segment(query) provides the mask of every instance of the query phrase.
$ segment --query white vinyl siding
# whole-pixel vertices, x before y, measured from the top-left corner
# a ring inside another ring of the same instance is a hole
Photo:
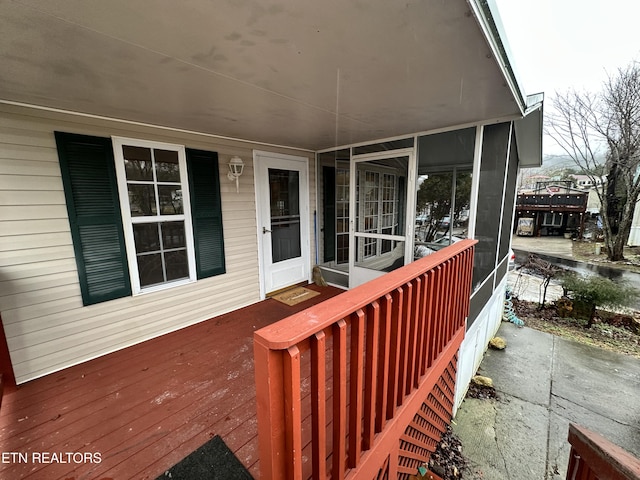
[[[298,150],[257,145],[246,142],[78,116],[0,104],[0,308],[17,382],[21,383],[110,352],[254,303],[260,299],[252,152],[257,149],[310,157],[309,172],[315,172],[312,153],[303,153]],[[54,130],[102,137],[119,136],[175,144],[218,153],[224,234],[226,273],[159,292],[119,299],[84,307],[82,302],[54,135]],[[228,160],[235,155],[241,156],[245,164],[238,194],[233,182],[227,180]],[[315,180],[312,173],[310,180],[310,210],[315,210]],[[312,260],[315,251],[312,239]]]

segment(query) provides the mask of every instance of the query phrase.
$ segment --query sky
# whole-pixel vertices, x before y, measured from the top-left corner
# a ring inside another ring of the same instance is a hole
[[[640,60],[640,1],[636,0],[494,0],[497,5],[511,53],[512,63],[525,94],[545,92],[545,110],[550,107],[552,97],[558,92],[564,92],[570,89],[598,92],[609,75],[615,74],[619,68],[625,67],[635,60]],[[562,153],[554,148],[551,142],[545,139],[543,149],[545,154]]]

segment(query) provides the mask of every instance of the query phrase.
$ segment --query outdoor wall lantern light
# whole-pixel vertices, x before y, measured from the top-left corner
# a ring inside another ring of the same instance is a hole
[[[239,177],[243,174],[244,163],[242,159],[237,156],[233,156],[230,160],[228,166],[229,166],[228,179],[236,182],[236,190],[239,194]]]

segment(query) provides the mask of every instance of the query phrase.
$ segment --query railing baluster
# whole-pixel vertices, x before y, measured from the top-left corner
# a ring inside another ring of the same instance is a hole
[[[419,367],[417,372],[419,380],[425,374],[427,361],[426,350],[426,340],[427,308],[429,286],[427,273],[421,276],[422,282],[422,287],[420,299],[420,316],[419,323],[420,327],[418,333],[418,363]]]
[[[403,326],[404,291],[402,287],[398,287],[393,293],[393,297],[391,323],[391,335],[389,385],[389,396],[387,406],[386,418],[390,419],[394,417],[396,409],[400,404],[400,398],[401,394],[399,388],[401,371],[402,349],[401,345]]]
[[[315,334],[311,339],[311,391],[312,413],[312,454],[313,478],[317,480],[323,480],[327,477],[326,466],[327,453],[326,438],[326,338],[324,330]]]
[[[349,410],[349,445],[348,466],[352,468],[356,466],[360,459],[362,448],[362,428],[363,406],[363,367],[365,323],[365,315],[361,308],[351,316],[351,346],[350,369],[350,387]]]
[[[413,312],[412,308],[414,289],[412,284],[409,283],[405,285],[406,291],[404,310],[404,316],[401,346],[401,368],[399,390],[399,401],[398,405],[402,404],[405,396],[408,392],[410,388],[409,384],[409,358],[410,354],[409,347],[412,323]]]
[[[464,256],[459,254],[456,258],[456,266],[454,270],[456,278],[456,303],[455,301],[456,309],[456,323],[454,326],[454,331],[464,324],[465,311],[464,308],[465,303],[463,298],[464,286],[463,281],[464,273],[459,269],[464,268]]]
[[[409,337],[409,343],[408,347],[409,355],[409,368],[407,377],[406,394],[408,395],[418,384],[419,359],[418,352],[418,334],[420,318],[420,311],[419,307],[422,293],[422,280],[418,277],[411,283],[414,287],[414,292],[411,307],[412,312],[411,319],[411,327]]]
[[[458,320],[460,316],[460,304],[459,300],[460,292],[459,288],[460,284],[459,279],[458,272],[460,257],[456,255],[451,262],[451,275],[452,297],[451,314],[452,318],[450,326],[450,335],[452,335],[458,327]]]
[[[333,432],[332,441],[333,445],[332,454],[332,473],[331,478],[340,480],[344,479],[346,464],[346,416],[347,406],[346,394],[347,372],[347,323],[343,320],[339,320],[333,326],[333,410],[332,414],[333,424]]]
[[[466,286],[471,286],[473,279],[473,250],[468,250],[470,251],[465,252],[466,264],[465,270],[466,274],[466,278],[464,280]],[[470,296],[466,295],[463,299],[465,303],[465,308],[464,310],[465,314],[468,314],[470,306]]]
[[[442,351],[448,340],[452,335],[451,327],[453,323],[453,311],[454,311],[452,303],[453,294],[451,269],[453,261],[449,260],[444,263],[444,284],[449,287],[445,289],[444,298],[444,325],[440,348]]]
[[[377,396],[377,376],[379,356],[380,312],[380,306],[377,301],[373,301],[367,308],[366,323],[366,351],[365,374],[364,413],[363,438],[363,450],[369,450],[373,444],[375,429],[375,400]]]
[[[285,380],[284,385],[284,403],[285,411],[289,413],[285,417],[286,444],[287,472],[287,478],[294,480],[302,480],[302,438],[301,399],[300,352],[297,346],[292,346],[283,352],[284,359],[283,364],[284,366],[283,371]]]
[[[427,307],[425,313],[425,320],[426,326],[424,344],[425,342],[425,368],[428,369],[431,367],[433,359],[433,342],[435,318],[435,292],[436,284],[434,272],[430,271],[427,275],[427,280],[426,284],[428,289],[427,302]]]
[[[382,431],[386,423],[387,413],[387,405],[389,393],[391,371],[391,340],[392,304],[393,300],[391,295],[387,293],[381,300],[381,311],[380,315],[381,329],[380,344],[381,370],[378,371],[378,385],[376,399],[376,416],[375,429],[376,433]]]
[[[435,300],[435,308],[434,313],[435,323],[433,343],[433,361],[437,358],[440,352],[440,338],[442,334],[442,324],[443,320],[442,303],[444,293],[442,288],[440,288],[436,291]],[[442,278],[442,270],[441,266],[435,267],[435,272],[437,285],[443,285]]]
[[[450,318],[450,304],[449,300],[451,291],[451,286],[450,282],[448,264],[446,261],[441,265],[442,271],[442,279],[443,285],[447,285],[447,288],[443,290],[441,308],[442,308],[441,327],[441,331],[439,347],[439,351],[441,351],[449,334],[448,330]]]

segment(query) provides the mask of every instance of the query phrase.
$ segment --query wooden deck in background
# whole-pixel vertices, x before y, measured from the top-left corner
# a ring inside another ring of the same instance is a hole
[[[254,331],[338,294],[342,291],[332,287],[320,288],[310,285],[322,294],[293,307],[270,299],[67,369],[27,383],[5,394],[0,411],[0,449],[4,455],[0,464],[0,478],[65,479],[153,479],[218,434],[254,476],[258,476],[258,451],[253,354],[253,335]],[[101,463],[32,463],[32,452],[47,454],[73,452],[99,453]],[[28,457],[26,464],[15,454],[9,463],[4,462],[7,452],[25,453]]]

